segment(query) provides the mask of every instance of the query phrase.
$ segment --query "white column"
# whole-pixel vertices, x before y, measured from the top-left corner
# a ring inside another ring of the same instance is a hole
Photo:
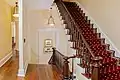
[[[24,65],[24,61],[23,48],[23,0],[18,0],[19,8],[19,65],[18,76],[20,76],[24,77],[25,75]]]

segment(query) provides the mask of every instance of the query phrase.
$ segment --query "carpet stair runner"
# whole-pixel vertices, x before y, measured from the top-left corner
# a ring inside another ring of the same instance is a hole
[[[81,29],[82,34],[84,37],[86,41],[90,47],[95,56],[99,56],[103,58],[101,62],[102,67],[101,65],[100,70],[100,80],[120,80],[120,66],[118,65],[118,61],[116,57],[114,56],[115,52],[116,51],[110,50],[109,46],[110,48],[110,45],[105,43],[105,38],[101,38],[101,33],[97,33],[97,28],[95,28],[94,29],[93,24],[90,23],[90,19],[89,21],[88,18],[83,11],[75,2],[64,2],[64,4],[67,9],[73,18],[77,25],[78,23],[79,27],[80,31]],[[73,47],[71,47],[77,50],[81,49],[80,45],[79,47],[79,42],[76,40],[73,39],[75,38],[72,38],[69,40],[73,42]],[[72,35],[74,37],[74,34],[71,34],[71,30],[70,32],[69,30],[68,35]],[[69,29],[67,26],[66,29]]]

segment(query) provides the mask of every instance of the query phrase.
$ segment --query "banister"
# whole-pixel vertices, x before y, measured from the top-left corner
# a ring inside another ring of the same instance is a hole
[[[74,34],[76,30],[77,32],[75,33],[79,32],[79,34],[84,44],[85,50],[86,48],[89,52],[91,57],[89,59],[93,60],[91,61],[93,62],[92,67],[92,73],[91,71],[92,76],[92,80],[100,80],[100,75],[99,77],[100,71],[100,62],[102,58],[100,57],[95,56],[90,48],[90,47],[82,34],[82,32],[80,28],[79,30],[79,26],[75,21],[66,7],[62,1],[63,0],[57,0],[54,2],[58,3],[59,6],[58,6],[61,10],[64,18],[67,20],[68,18],[68,22],[69,24],[67,25],[71,27],[72,25],[73,29],[70,29],[72,28],[69,29],[74,31],[73,34]],[[68,59],[77,57],[77,53],[76,55],[68,57],[63,58],[67,61]],[[90,68],[90,65],[89,63],[92,62],[90,61],[86,59],[86,61],[88,61],[89,67],[88,65],[87,67],[89,68],[85,68],[88,69]],[[77,37],[75,34],[74,37],[75,38],[77,39]],[[67,15],[64,15],[64,10],[66,13],[65,14]],[[86,54],[83,56],[88,56]],[[68,64],[66,61],[67,65],[68,65]],[[89,70],[85,70],[87,71]]]
[[[75,23],[75,21],[69,12],[66,7],[63,3],[62,0],[59,0],[69,15],[71,19],[74,24],[75,25],[77,26],[75,26],[80,33],[81,36],[84,42],[90,53],[93,58],[95,57],[90,48],[88,44],[84,38],[82,34],[80,29],[78,28],[78,24]]]
[[[77,56],[78,55],[75,55],[67,57],[67,59],[76,58]]]
[[[62,76],[63,80],[68,80],[74,78],[75,78],[75,75],[74,77],[69,69],[69,59],[74,58],[77,56],[75,55],[69,57],[64,55],[58,51],[57,52],[56,48],[52,48],[53,50],[53,54],[49,62],[48,63],[53,65],[57,65],[55,66],[58,67],[58,68],[61,72],[63,76],[63,78]],[[60,59],[60,64],[59,62]],[[59,60],[58,58],[59,56]]]

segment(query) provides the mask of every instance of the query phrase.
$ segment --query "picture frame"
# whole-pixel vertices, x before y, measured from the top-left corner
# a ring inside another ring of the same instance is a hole
[[[52,47],[44,47],[44,51],[45,55],[47,53],[52,53],[53,51]]]
[[[45,39],[44,42],[44,47],[52,47],[52,43],[53,45],[52,40],[53,39]]]
[[[52,47],[53,45],[52,39],[45,39],[44,42],[44,49],[43,49],[45,54],[48,53],[52,53],[53,51]]]

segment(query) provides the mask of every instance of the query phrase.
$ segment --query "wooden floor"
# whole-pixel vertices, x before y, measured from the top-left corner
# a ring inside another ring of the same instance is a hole
[[[63,80],[61,79],[60,79],[60,75],[58,73],[55,69],[56,68],[54,68],[49,65],[41,65],[43,64],[39,65],[30,64],[28,70],[25,80]]]
[[[19,77],[17,77],[17,72],[18,74],[17,70],[18,72],[18,56],[15,54],[4,66],[0,68],[0,80],[62,80],[60,77],[59,70],[58,72],[56,68],[55,67],[55,66],[46,65],[40,64],[39,65],[33,64],[29,64],[28,69],[26,75],[26,77],[25,78]]]

